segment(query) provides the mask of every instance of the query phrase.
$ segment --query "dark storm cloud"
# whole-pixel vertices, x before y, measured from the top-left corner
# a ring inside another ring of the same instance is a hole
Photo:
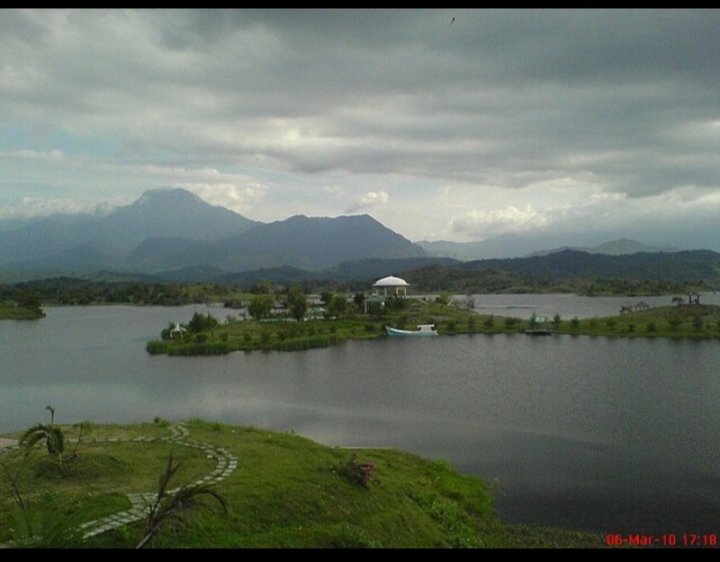
[[[409,176],[418,179],[417,197],[430,198],[443,184],[454,185],[453,213],[457,224],[471,225],[473,217],[500,217],[507,228],[530,217],[550,226],[587,191],[608,205],[619,194],[629,201],[667,194],[685,202],[704,200],[720,187],[717,148],[720,136],[720,12],[716,10],[316,10],[133,10],[7,11],[0,22],[0,125],[18,130],[62,134],[70,138],[114,147],[125,162],[168,164],[175,168],[253,165],[312,177],[340,172],[350,177],[373,176],[374,185],[360,185],[337,210],[380,201],[388,209],[399,200],[379,177]],[[531,188],[540,185],[566,190],[568,201],[532,199],[532,211],[525,212]],[[515,198],[503,208],[502,197],[473,199],[472,193],[487,194],[490,187]],[[43,153],[64,146],[17,146]],[[367,193],[386,193],[387,198],[365,199]]]

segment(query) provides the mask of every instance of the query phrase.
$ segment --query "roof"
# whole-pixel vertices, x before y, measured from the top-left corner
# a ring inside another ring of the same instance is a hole
[[[406,286],[410,285],[404,280],[400,278],[392,276],[388,276],[377,281],[373,286],[376,287],[387,287]]]
[[[401,279],[398,277],[394,277],[391,275],[388,277],[384,277],[375,282],[374,287],[407,287],[408,283],[405,279]]]

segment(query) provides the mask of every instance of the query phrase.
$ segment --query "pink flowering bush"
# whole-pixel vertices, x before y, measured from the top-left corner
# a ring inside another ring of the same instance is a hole
[[[351,483],[365,487],[368,487],[370,483],[374,478],[373,472],[375,467],[373,462],[360,463],[357,458],[357,454],[353,452],[349,460],[341,472],[346,476]]]

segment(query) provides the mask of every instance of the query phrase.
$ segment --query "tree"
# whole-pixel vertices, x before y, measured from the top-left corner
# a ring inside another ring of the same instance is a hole
[[[214,328],[218,325],[218,321],[213,317],[209,314],[207,316],[196,312],[193,316],[191,320],[188,325],[188,330],[192,333],[197,333]]]
[[[21,492],[19,483],[23,472],[26,466],[23,462],[15,471],[11,470],[10,465],[0,461],[0,482],[11,492],[12,496],[19,508],[23,511],[26,509],[27,505]]]
[[[301,321],[304,317],[307,310],[307,300],[304,292],[301,287],[293,284],[288,290],[286,302],[291,314],[297,321]]]
[[[364,294],[361,292],[357,292],[354,296],[353,298],[353,302],[360,308],[362,308],[365,298]]]
[[[24,290],[19,292],[17,296],[17,304],[21,307],[38,313],[42,312],[40,296],[36,293],[28,290]]]
[[[489,331],[493,329],[494,327],[494,315],[492,314],[486,318],[483,323],[485,329]]]
[[[64,448],[64,435],[60,427],[53,425],[37,424],[26,430],[19,440],[19,445],[29,450],[37,443],[44,440],[46,445],[47,450],[50,455],[57,458],[61,458]]]
[[[346,312],[347,301],[345,297],[341,295],[336,295],[331,298],[329,302],[328,311],[331,316],[340,317]]]
[[[535,312],[533,312],[530,318],[529,323],[529,328],[532,329],[536,328],[538,324],[537,316],[536,316]]]
[[[668,319],[668,322],[670,326],[671,331],[675,332],[678,328],[682,322],[682,318],[678,316],[673,316]]]
[[[19,445],[26,448],[28,451],[37,443],[44,440],[49,454],[54,457],[61,459],[64,448],[64,435],[60,427],[54,425],[54,418],[55,410],[52,405],[48,405],[45,409],[51,412],[51,422],[49,425],[41,424],[37,424],[26,430],[19,440]]]
[[[73,429],[79,430],[79,434],[72,452],[72,458],[77,458],[77,447],[81,444],[83,437],[84,433],[88,433],[92,430],[93,424],[89,421],[84,421],[72,425]]]
[[[699,315],[694,315],[693,317],[692,324],[695,331],[701,331],[703,326],[703,320],[701,316]]]
[[[269,317],[274,303],[273,297],[266,295],[258,295],[251,300],[248,309],[249,314],[255,319],[258,320]]]
[[[254,283],[250,286],[249,291],[254,294],[259,295],[270,295],[272,292],[272,287],[269,281],[265,280],[261,280]]]

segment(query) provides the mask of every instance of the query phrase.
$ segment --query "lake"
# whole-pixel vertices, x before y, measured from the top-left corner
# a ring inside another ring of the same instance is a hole
[[[613,533],[718,533],[720,507],[720,341],[602,338],[579,336],[530,337],[523,335],[460,335],[435,338],[351,341],[329,348],[298,352],[238,352],[218,357],[169,357],[147,355],[144,345],[172,321],[187,322],[195,311],[212,313],[222,319],[235,312],[201,305],[172,308],[116,306],[49,308],[41,321],[3,321],[0,325],[0,434],[50,421],[45,405],[55,406],[57,422],[135,423],[151,421],[156,415],[173,421],[194,418],[294,432],[328,445],[398,447],[427,457],[447,459],[463,472],[481,476],[493,487],[498,510],[505,521]],[[522,317],[561,314],[562,318],[602,316],[617,313],[620,306],[643,300],[651,304],[669,304],[669,298],[585,298],[568,295],[476,295],[475,311]],[[703,295],[703,302],[717,304],[718,295]]]

